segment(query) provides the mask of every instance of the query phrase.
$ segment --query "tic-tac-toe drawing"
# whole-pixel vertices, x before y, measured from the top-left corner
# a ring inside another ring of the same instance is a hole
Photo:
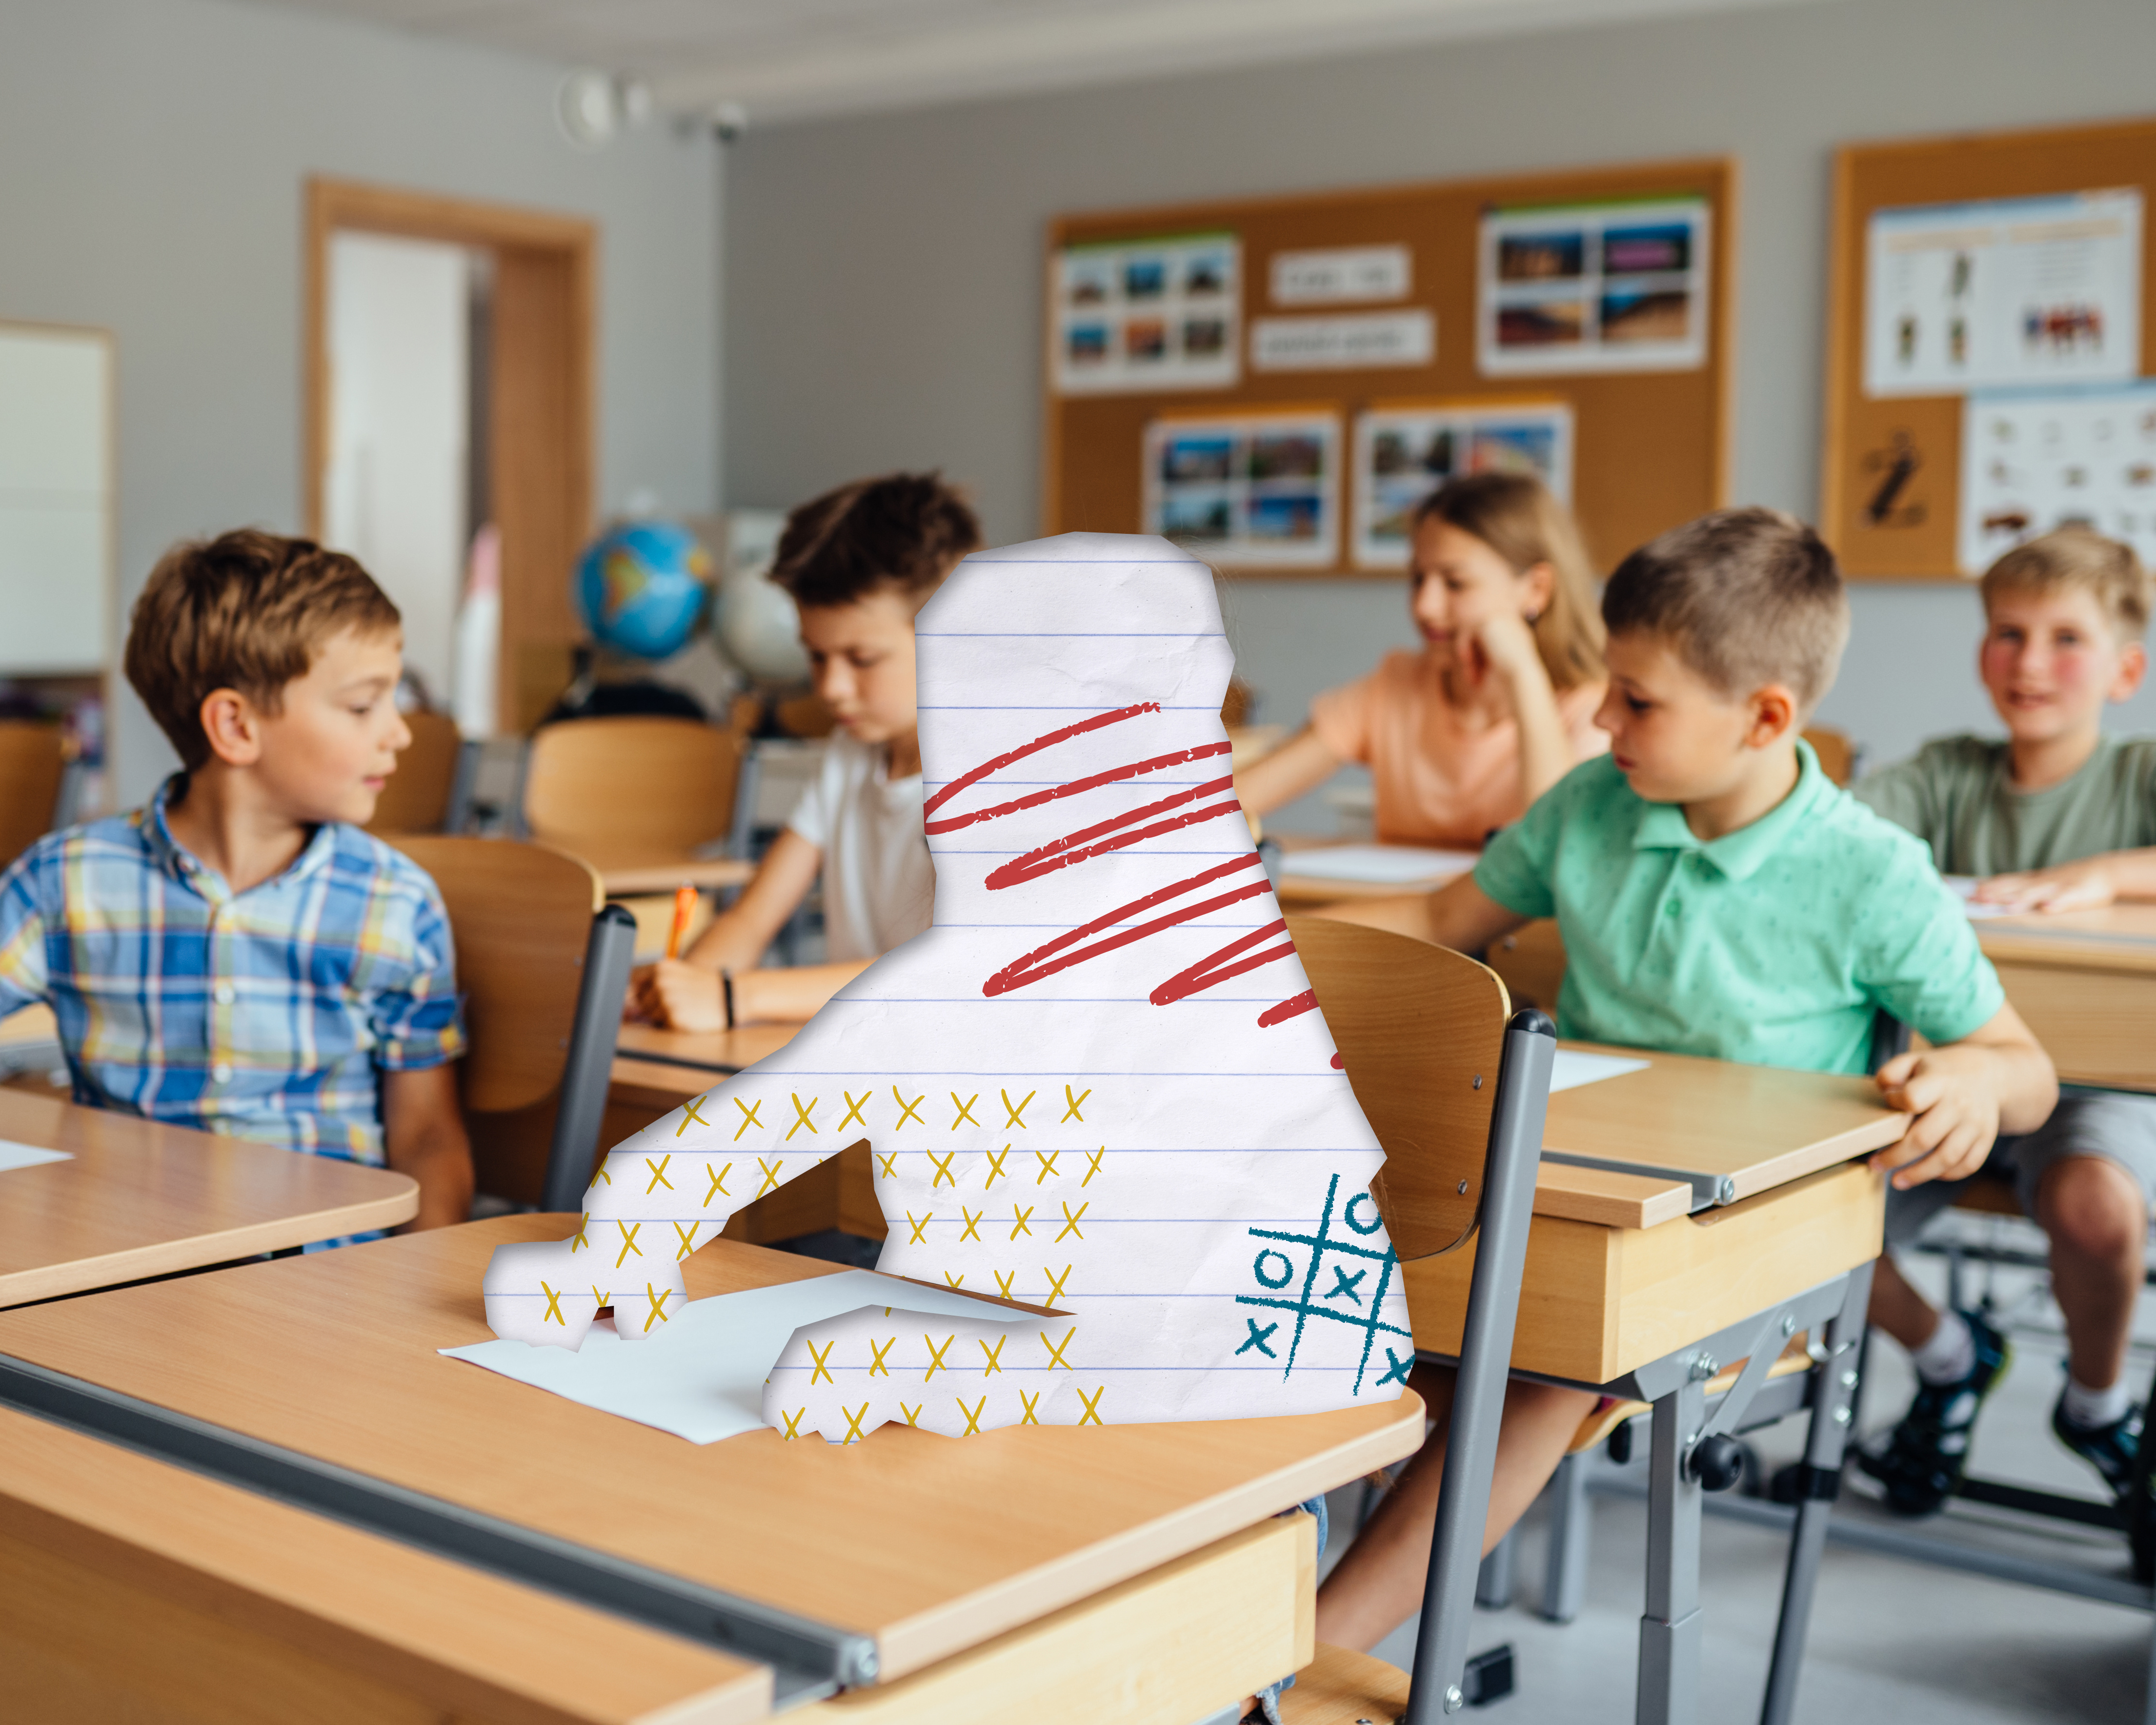
[[[778,1053],[613,1147],[598,1169],[572,1239],[499,1250],[485,1277],[488,1321],[500,1336],[576,1348],[603,1306],[624,1338],[664,1334],[685,1299],[679,1265],[742,1205],[865,1138],[889,1230],[880,1271],[1050,1311],[1050,1317],[984,1301],[977,1317],[872,1306],[797,1331],[769,1373],[764,1418],[786,1434],[857,1442],[889,1420],[958,1435],[1015,1424],[1131,1423],[1306,1412],[1399,1394],[1413,1353],[1396,1263],[1369,1187],[1383,1157],[1350,1091],[1235,796],[1220,707],[1233,663],[1208,568],[1159,538],[1074,534],[970,556],[918,619],[926,831],[937,868],[934,927],[875,963]]]

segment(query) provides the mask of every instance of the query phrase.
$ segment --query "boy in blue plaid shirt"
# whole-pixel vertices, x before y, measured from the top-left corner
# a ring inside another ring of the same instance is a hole
[[[356,561],[311,543],[250,530],[175,548],[158,564],[134,610],[125,660],[127,676],[183,762],[143,810],[48,834],[0,876],[0,1018],[38,1000],[53,1007],[79,1102],[404,1171],[421,1186],[415,1229],[461,1222],[472,1195],[472,1164],[450,1065],[464,1049],[449,927],[434,884],[413,861],[360,829],[410,734],[394,706],[402,661],[399,613]]]

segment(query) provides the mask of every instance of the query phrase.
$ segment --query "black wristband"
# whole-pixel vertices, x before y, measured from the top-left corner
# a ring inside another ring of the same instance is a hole
[[[729,1031],[736,1028],[736,1014],[733,981],[730,969],[721,968],[720,973],[726,1027]]]

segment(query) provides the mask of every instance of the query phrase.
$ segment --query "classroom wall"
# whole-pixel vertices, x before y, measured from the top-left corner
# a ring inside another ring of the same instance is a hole
[[[726,228],[726,495],[730,505],[784,505],[854,474],[903,465],[939,465],[974,488],[992,542],[1032,536],[1040,528],[1041,257],[1047,221],[1068,211],[1709,153],[1742,159],[1733,498],[1812,513],[1816,507],[1830,152],[1841,141],[2123,116],[2149,110],[2156,11],[2146,0],[1811,0],[1808,3],[1541,33],[750,132],[729,154]],[[1847,728],[1880,762],[1941,732],[1990,724],[1971,669],[1979,616],[1972,592],[1956,587],[1865,584],[1855,589],[1856,639],[1820,720]],[[1312,694],[1363,673],[1386,645],[1413,644],[1398,582],[1239,580],[1229,597],[1241,675],[1261,693],[1263,719],[1298,721]],[[2156,691],[2148,691],[2119,720],[2156,731]]]
[[[247,522],[296,531],[300,514],[302,184],[311,172],[535,207],[593,218],[601,227],[597,501],[608,511],[647,490],[671,512],[711,508],[719,470],[718,342],[720,162],[709,136],[682,141],[662,126],[583,155],[562,140],[552,117],[559,69],[531,60],[226,0],[0,0],[0,316],[105,325],[118,332],[121,618],[160,552],[176,538]],[[121,796],[139,801],[173,760],[131,692],[121,692],[118,720]]]

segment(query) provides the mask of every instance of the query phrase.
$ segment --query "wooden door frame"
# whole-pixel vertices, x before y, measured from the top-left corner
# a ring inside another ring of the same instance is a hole
[[[491,252],[500,266],[513,260],[558,271],[567,294],[559,375],[540,382],[559,402],[560,442],[542,493],[556,493],[561,521],[526,534],[522,523],[506,519],[536,489],[506,475],[500,404],[505,384],[515,390],[521,380],[506,377],[500,342],[493,359],[490,493],[504,540],[502,658],[498,694],[498,722],[506,732],[526,729],[550,696],[547,686],[557,659],[565,685],[570,647],[577,634],[562,562],[590,533],[593,498],[598,229],[590,220],[512,207],[312,176],[305,183],[302,516],[308,535],[319,538],[325,520],[325,466],[330,446],[329,256],[331,235],[341,229],[438,241]],[[497,267],[497,295],[511,272]]]

